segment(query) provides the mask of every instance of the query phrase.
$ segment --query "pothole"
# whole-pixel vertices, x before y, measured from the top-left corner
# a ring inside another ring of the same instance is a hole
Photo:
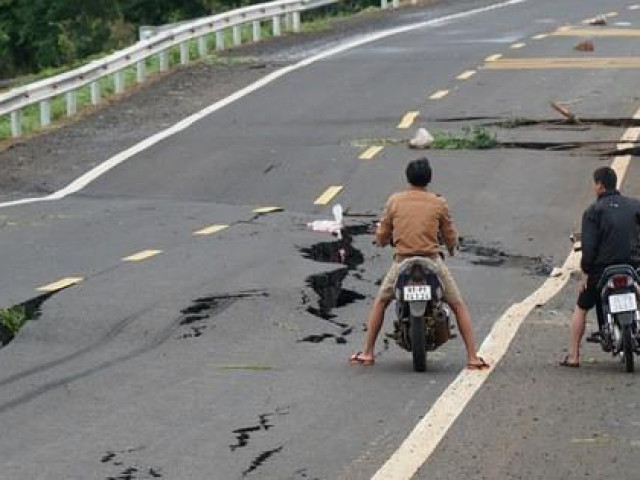
[[[328,339],[332,339],[339,344],[347,343],[346,337],[354,331],[348,323],[339,322],[335,320],[334,310],[365,299],[365,295],[355,291],[343,288],[343,284],[349,273],[354,270],[364,262],[364,255],[352,245],[354,236],[371,234],[372,222],[344,227],[342,234],[342,238],[334,241],[321,242],[308,247],[300,248],[303,257],[317,262],[342,265],[340,268],[312,275],[306,278],[306,283],[315,293],[318,299],[311,305],[307,305],[309,301],[307,295],[303,293],[303,305],[306,305],[306,311],[315,316],[329,322],[340,329],[339,333],[331,332],[314,335],[309,335],[301,339],[300,342],[321,343]]]
[[[471,238],[461,238],[460,243],[460,251],[472,257],[468,261],[474,265],[493,267],[499,267],[519,269],[523,269],[529,274],[535,276],[542,276],[546,277],[550,275],[553,269],[552,259],[539,256],[526,256],[510,254],[504,251],[498,247],[482,245],[479,241]]]
[[[221,313],[228,308],[239,299],[255,297],[269,297],[268,293],[261,290],[253,290],[240,292],[208,296],[195,299],[191,305],[181,310],[182,315],[179,321],[179,325],[185,327],[187,331],[180,334],[180,339],[195,338],[200,337],[209,326],[206,321],[212,317]]]

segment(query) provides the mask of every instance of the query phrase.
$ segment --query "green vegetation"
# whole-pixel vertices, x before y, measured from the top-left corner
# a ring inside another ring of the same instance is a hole
[[[430,148],[437,149],[488,149],[495,148],[498,144],[496,135],[485,128],[477,127],[466,127],[463,131],[463,135],[456,135],[446,132],[436,132],[434,135],[434,141]]]
[[[252,0],[106,0],[99,2],[77,2],[70,0],[41,1],[13,0],[0,0],[0,74],[0,78],[19,75],[12,87],[26,84],[73,69],[135,42],[139,25],[147,24],[164,24],[202,16],[259,2]],[[329,18],[341,17],[357,11],[366,10],[378,4],[379,0],[351,0],[305,13],[302,32],[316,32],[330,28]],[[31,134],[41,129],[39,104],[22,109],[22,135]],[[63,95],[51,100],[51,123],[66,119],[66,100]],[[91,105],[90,87],[86,86],[76,92],[77,112],[81,112]],[[103,100],[115,94],[115,78],[106,76],[100,82],[100,93]],[[0,118],[0,141],[10,138],[10,118],[6,116]],[[213,55],[206,59],[207,63],[235,64],[246,60]],[[151,76],[159,72],[160,67],[158,57],[151,57],[146,62],[146,75]],[[136,83],[136,68],[132,67],[124,71],[126,90]],[[241,37],[243,45],[253,40],[253,30],[250,24],[241,26]],[[169,67],[180,64],[180,51],[177,46],[169,51]],[[273,37],[270,22],[262,22],[261,40]],[[199,59],[197,41],[189,43],[189,60]],[[229,28],[224,32],[225,48],[233,47],[233,30]],[[215,53],[215,35],[207,36],[207,51]]]
[[[10,78],[22,75],[37,75],[44,70],[70,69],[96,55],[101,55],[130,45],[136,41],[138,28],[143,25],[161,25],[200,17],[262,2],[255,0],[105,0],[80,2],[76,0],[0,0],[0,78]],[[359,11],[378,4],[380,0],[349,0],[305,14],[305,20],[312,20],[327,14],[338,15]],[[245,41],[250,37],[250,31],[242,33]],[[268,37],[268,30],[264,29],[263,34]]]
[[[13,307],[6,309],[0,309],[0,322],[9,333],[14,337],[20,329],[26,322],[28,319],[25,306],[19,306],[17,307]]]

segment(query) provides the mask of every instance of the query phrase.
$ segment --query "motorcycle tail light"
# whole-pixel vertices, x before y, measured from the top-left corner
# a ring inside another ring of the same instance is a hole
[[[617,275],[612,277],[608,283],[610,288],[617,289],[628,287],[633,284],[633,279],[626,275]]]

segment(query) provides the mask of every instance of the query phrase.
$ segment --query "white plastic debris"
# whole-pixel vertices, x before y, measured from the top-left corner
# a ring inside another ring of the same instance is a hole
[[[423,149],[427,148],[433,144],[434,139],[432,135],[424,128],[419,128],[413,138],[409,142],[409,148]]]
[[[307,224],[307,227],[314,231],[329,233],[336,236],[340,239],[342,238],[343,220],[343,209],[340,204],[336,204],[332,209],[334,217],[334,220],[316,220]]]

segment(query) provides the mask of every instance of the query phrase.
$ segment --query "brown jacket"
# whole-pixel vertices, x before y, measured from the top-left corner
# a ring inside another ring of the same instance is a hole
[[[445,199],[424,189],[411,187],[405,191],[392,195],[388,200],[380,223],[376,232],[376,241],[382,246],[387,245],[393,240],[397,256],[423,255],[428,256],[440,253],[439,236],[450,251],[458,245],[458,236],[450,216],[448,206]]]

